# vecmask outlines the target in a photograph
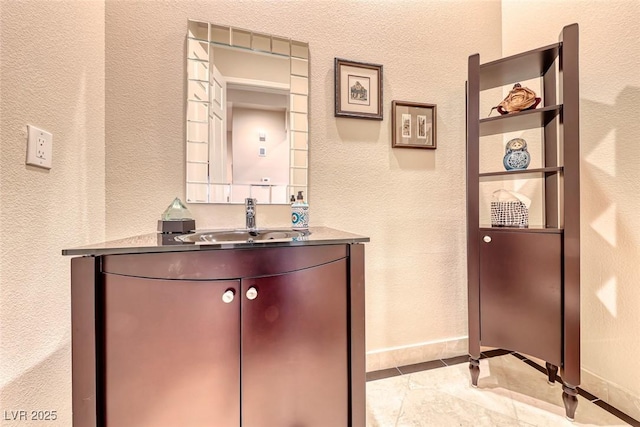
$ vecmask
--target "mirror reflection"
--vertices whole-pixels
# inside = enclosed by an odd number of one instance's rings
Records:
[[[187,48],[186,165],[186,201],[190,203],[243,203],[246,197],[256,198],[260,204],[288,204],[291,196],[302,190],[307,196],[308,136],[308,93],[309,55],[308,44],[276,36],[204,22],[189,20],[188,25]]]

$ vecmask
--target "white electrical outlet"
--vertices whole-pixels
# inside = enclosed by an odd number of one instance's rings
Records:
[[[27,153],[26,164],[32,165],[48,169],[51,169],[52,165],[52,134],[48,132],[31,125],[27,125],[28,127]]]

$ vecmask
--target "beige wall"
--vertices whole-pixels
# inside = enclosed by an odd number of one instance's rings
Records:
[[[61,255],[61,250],[103,239],[105,235],[104,62],[104,1],[62,2],[1,0],[0,5],[0,237],[0,389],[0,412],[24,410],[57,410],[57,421],[1,421],[2,425],[34,425],[71,426],[70,335],[69,260]],[[53,168],[49,171],[25,165],[27,123],[38,126],[53,133]]]
[[[640,286],[640,229],[637,222],[640,209],[640,145],[638,139],[640,128],[638,108],[640,104],[640,3],[636,0],[575,0],[559,2],[532,0],[503,0],[503,48],[506,55],[552,43],[563,26],[575,22],[580,25],[581,159],[581,291],[581,327],[583,383],[587,389],[640,420],[640,371],[634,358],[640,351]],[[523,16],[529,24],[523,26]],[[636,396],[631,401],[625,395]]]
[[[184,48],[187,18],[205,20],[309,41],[311,54],[310,157],[310,201],[312,225],[323,225],[371,236],[371,243],[367,245],[367,346],[370,351],[466,336],[466,259],[464,210],[465,88],[468,55],[479,51],[497,58],[500,53],[500,3],[496,1],[387,2],[317,1],[295,2],[237,2],[231,1],[175,3],[107,1],[107,236],[113,238],[154,230],[156,219],[173,197],[184,195]],[[334,118],[334,57],[384,64],[384,121]],[[438,104],[438,150],[394,149],[390,147],[390,107],[392,99]],[[236,227],[244,224],[242,206],[189,205],[199,227]],[[258,226],[288,225],[290,216],[288,206],[258,206]],[[126,222],[119,217],[122,210],[131,214]],[[464,38],[450,28],[465,28]]]
[[[577,20],[581,26],[581,75],[583,143],[583,359],[585,368],[640,397],[638,371],[630,357],[638,347],[636,306],[640,296],[631,283],[640,276],[633,212],[638,210],[637,131],[633,106],[638,99],[638,41],[639,6],[632,0],[624,4],[584,0],[580,3],[495,1],[317,1],[282,2],[260,1],[104,1],[24,2],[2,0],[0,4],[0,81],[1,85],[0,224],[3,237],[18,232],[28,241],[1,239],[0,308],[2,409],[53,409],[62,412],[57,426],[70,426],[70,385],[68,259],[59,256],[61,248],[152,231],[160,214],[176,195],[184,199],[184,48],[187,18],[206,20],[309,41],[311,56],[310,200],[312,225],[324,225],[371,236],[367,247],[367,349],[371,354],[424,344],[463,340],[466,335],[466,268],[464,179],[465,126],[464,86],[468,55],[479,52],[483,61],[511,53],[553,42],[563,25]],[[333,117],[333,57],[384,64],[384,118],[383,122]],[[427,102],[438,104],[438,150],[390,149],[390,100]],[[48,172],[24,166],[26,126],[30,122],[54,133],[54,169]],[[189,205],[200,227],[238,227],[244,223],[241,206]],[[258,225],[288,225],[289,213],[287,206],[258,206]],[[522,26],[522,11],[536,18]],[[44,26],[24,20],[33,17]]]

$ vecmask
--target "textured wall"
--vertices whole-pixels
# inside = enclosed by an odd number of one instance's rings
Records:
[[[3,425],[45,425],[69,427],[71,423],[70,332],[69,259],[61,256],[61,249],[104,239],[105,234],[104,167],[104,5],[102,1],[62,2],[2,0],[0,5],[0,138],[2,145],[0,152],[0,266],[0,407]],[[25,165],[27,124],[33,124],[53,133],[53,168],[49,171]],[[5,411],[57,410],[57,421],[5,421]]]
[[[262,1],[125,2],[107,1],[106,71],[107,103],[107,234],[109,239],[154,230],[156,218],[175,196],[184,195],[184,49],[187,18],[198,19],[281,35],[309,42],[311,55],[310,160],[310,200],[312,225],[323,225],[371,236],[371,243],[367,245],[367,348],[374,350],[466,335],[466,262],[464,201],[465,85],[468,55],[477,52],[496,59],[500,54],[500,3],[496,1],[357,1],[270,2]],[[384,121],[334,118],[334,57],[384,65]],[[390,108],[392,99],[438,104],[438,150],[391,149]],[[242,206],[189,205],[199,227],[235,227],[244,225]],[[290,214],[287,206],[258,206],[258,226],[288,225]],[[122,212],[130,214],[124,222]]]
[[[639,349],[637,304],[639,300],[638,233],[633,220],[638,209],[637,135],[638,67],[638,2],[584,0],[559,2],[504,0],[502,10],[500,1],[330,1],[281,2],[259,1],[105,1],[0,1],[0,228],[3,236],[20,235],[20,239],[3,238],[0,242],[0,378],[2,410],[54,409],[62,413],[55,425],[70,426],[70,385],[68,259],[59,255],[62,248],[154,230],[157,217],[175,196],[184,196],[184,41],[187,18],[201,19],[288,36],[311,42],[311,222],[369,235],[373,241],[367,245],[367,346],[370,351],[466,335],[466,306],[464,200],[464,85],[468,55],[479,51],[483,60],[494,59],[504,55],[553,42],[562,25],[578,21],[581,26],[581,74],[583,165],[583,367],[638,396],[639,373],[631,358]],[[333,57],[384,64],[384,118],[383,122],[333,118]],[[390,104],[392,99],[438,103],[438,150],[390,149]],[[49,172],[24,165],[26,123],[40,126],[54,133],[54,168]],[[240,206],[191,206],[200,227],[242,226],[243,214]],[[259,225],[288,225],[289,213],[286,207],[259,206]]]
[[[580,28],[581,156],[581,286],[582,368],[608,383],[600,386],[589,384],[587,389],[634,416],[640,419],[640,370],[635,362],[635,355],[640,352],[640,286],[640,229],[637,224],[640,207],[640,173],[637,162],[640,157],[638,109],[640,102],[640,3],[636,0],[617,0],[604,2],[597,0],[563,1],[560,8],[558,2],[533,0],[523,1],[503,0],[503,48],[506,55],[553,43],[564,25],[577,22]],[[583,375],[583,381],[589,381],[589,375]],[[524,16],[529,24],[523,25]]]

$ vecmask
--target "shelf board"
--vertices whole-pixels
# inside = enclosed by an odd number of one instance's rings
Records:
[[[531,79],[542,76],[553,64],[559,53],[561,43],[556,43],[551,45],[497,60],[480,65],[480,91],[484,90]]]
[[[560,173],[564,171],[564,167],[560,166],[558,167],[550,167],[540,168],[521,170],[503,171],[482,173],[479,174],[479,178],[493,177],[506,176],[516,176],[519,178],[523,178],[523,175],[539,174],[540,175],[544,174],[546,175]]]
[[[560,113],[562,109],[562,105],[551,106],[493,117],[491,117],[479,120],[479,137],[521,130],[542,127],[547,124]]]
[[[501,232],[518,233],[543,233],[562,234],[564,230],[563,228],[557,228],[537,226],[531,226],[527,228],[509,227],[492,227],[487,224],[481,224],[478,231],[485,232],[493,232],[497,231]]]

